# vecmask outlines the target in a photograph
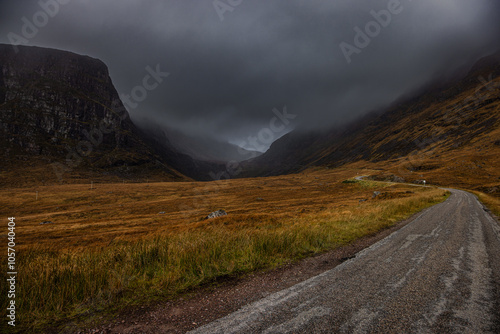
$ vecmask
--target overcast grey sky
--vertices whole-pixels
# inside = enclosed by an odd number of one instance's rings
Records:
[[[0,42],[8,43],[14,39],[25,44],[63,49],[98,58],[106,62],[118,92],[129,95],[148,73],[146,67],[170,73],[158,87],[148,92],[147,97],[134,108],[129,108],[133,120],[149,119],[155,122],[190,133],[211,135],[237,143],[267,127],[274,116],[273,107],[282,110],[286,104],[289,113],[297,115],[288,127],[321,128],[342,124],[371,110],[383,107],[402,95],[410,93],[434,77],[443,77],[483,56],[500,48],[500,6],[497,0],[302,0],[175,0],[40,0],[0,0]],[[36,32],[26,27],[27,23],[35,25]]]

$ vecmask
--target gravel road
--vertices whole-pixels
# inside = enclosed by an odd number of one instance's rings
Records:
[[[500,225],[483,208],[474,195],[467,192],[449,189],[453,193],[448,200],[424,211],[405,227],[359,253],[352,259],[326,272],[246,306],[231,314],[195,330],[189,333],[354,333],[500,333]]]

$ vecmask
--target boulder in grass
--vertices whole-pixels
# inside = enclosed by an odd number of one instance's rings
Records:
[[[211,213],[205,218],[207,219],[211,219],[219,217],[225,216],[228,214],[223,210],[218,210],[216,211]]]
[[[381,193],[378,191],[374,191],[372,198],[374,198],[378,197]]]

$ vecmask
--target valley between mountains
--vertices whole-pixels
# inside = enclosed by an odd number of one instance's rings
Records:
[[[16,218],[16,263],[19,273],[17,297],[18,325],[8,333],[183,333],[190,330],[200,333],[268,333],[355,332],[499,332],[500,232],[500,192],[500,53],[492,54],[448,80],[432,82],[383,110],[377,110],[347,125],[317,132],[292,131],[274,142],[266,153],[238,149],[234,144],[203,141],[163,129],[137,126],[128,116],[103,61],[69,52],[35,47],[20,47],[17,55],[9,45],[0,45],[0,182],[1,216]],[[221,209],[228,215],[207,220],[208,214]],[[8,242],[9,234],[0,230],[0,240]],[[8,287],[2,284],[0,294],[6,297]],[[253,158],[235,160],[243,152]],[[8,301],[0,299],[4,316]],[[1,263],[7,263],[6,251],[0,255]],[[7,280],[5,271],[0,272],[0,279]]]

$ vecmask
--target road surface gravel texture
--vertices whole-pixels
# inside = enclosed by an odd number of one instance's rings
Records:
[[[484,208],[474,195],[463,191],[450,189],[451,195],[448,200],[422,212],[409,224],[333,269],[246,306],[229,315],[190,332],[211,334],[248,333],[500,333],[500,225]]]

